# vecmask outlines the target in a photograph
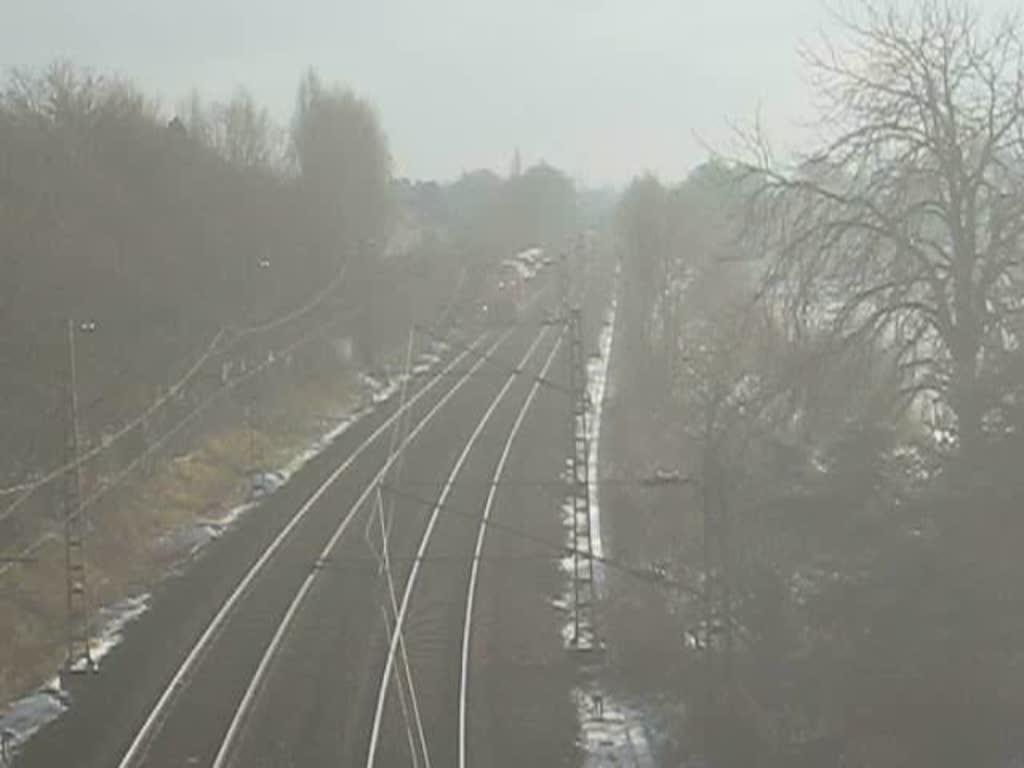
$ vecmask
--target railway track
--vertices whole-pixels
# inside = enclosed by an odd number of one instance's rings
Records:
[[[375,766],[385,706],[391,685],[391,678],[399,640],[403,636],[406,617],[417,582],[442,510],[448,501],[455,483],[477,442],[498,408],[506,398],[520,374],[518,370],[508,376],[502,386],[477,424],[451,469],[420,538],[397,612],[383,672],[379,684],[366,761],[367,768]],[[543,329],[532,343],[518,368],[525,366],[544,337],[548,335],[548,329]],[[528,398],[523,408],[527,408],[532,398]],[[553,357],[554,349],[548,358],[548,364]],[[539,386],[539,376],[533,386]]]
[[[477,536],[471,558],[468,585],[466,591],[461,647],[458,701],[458,767],[465,768],[468,764],[469,696],[473,630],[477,593],[485,544],[500,485],[503,479],[510,454],[527,416],[562,344],[561,335],[544,362],[538,378],[533,384],[507,436],[492,477],[477,529]]]
[[[220,745],[213,763],[214,768],[224,768],[228,763],[233,747],[247,716],[285,637],[292,626],[296,613],[302,606],[319,573],[317,568],[309,573],[292,600],[246,689],[245,695],[233,714],[231,724]],[[338,526],[319,554],[318,562],[325,562],[331,557],[340,540],[359,512],[367,508],[367,503],[389,470],[410,443],[416,439],[436,415],[470,378],[480,370],[489,358],[489,354],[480,357],[469,370],[423,418],[419,420],[397,447],[389,453],[388,457],[353,504],[348,508]],[[492,410],[488,410],[481,419],[464,453],[468,451],[489,417]],[[502,336],[487,352],[492,353],[506,337]],[[503,398],[507,391],[507,384],[495,400],[495,404]],[[537,342],[528,349],[524,362],[532,354]],[[508,375],[508,384],[515,379],[516,373]],[[400,634],[402,613],[395,637]],[[543,335],[543,330],[537,340]]]
[[[222,539],[154,598],[151,611],[138,620],[67,714],[30,743],[19,765],[117,766],[123,768],[187,766],[370,765],[468,765],[467,733],[473,728],[469,679],[473,670],[474,614],[480,586],[490,573],[482,561],[490,519],[500,502],[496,495],[519,432],[562,346],[559,328],[525,318],[513,328],[488,331],[452,353],[451,360],[424,379],[411,378],[409,396],[389,402],[353,429]],[[433,505],[387,496],[390,483],[421,487],[436,485]],[[378,547],[367,534],[375,531],[373,509],[381,510]],[[454,518],[444,513],[452,505],[471,514]]]

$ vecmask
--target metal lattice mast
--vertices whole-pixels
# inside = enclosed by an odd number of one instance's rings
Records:
[[[589,401],[584,350],[581,311],[577,306],[569,310],[570,355],[569,366],[569,377],[572,396],[572,420],[573,448],[570,460],[572,506],[573,510],[573,629],[572,644],[578,648],[592,648],[595,644],[594,604],[595,600],[592,535],[591,528],[589,476]]]
[[[77,372],[74,323],[69,319],[67,327],[68,359],[69,370],[66,377],[65,458],[73,467],[65,476],[63,507],[65,530],[67,625],[67,648],[66,669],[70,672],[87,671],[93,668],[90,645],[90,622],[87,591],[84,541],[85,527],[81,507],[81,472],[78,464],[79,446]]]

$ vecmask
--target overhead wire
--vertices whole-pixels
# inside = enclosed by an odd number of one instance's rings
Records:
[[[565,556],[577,554],[622,573],[655,586],[680,591],[695,597],[703,597],[703,592],[696,587],[675,579],[671,579],[649,569],[630,564],[620,559],[604,555],[598,555],[582,550],[571,544],[561,543],[517,527],[491,519],[485,522],[488,527],[499,532],[539,545],[550,551]],[[435,507],[448,514],[478,524],[482,523],[479,515],[458,508],[447,502],[440,504],[435,500],[412,493],[390,485],[384,485],[383,490],[422,506],[433,509]]]
[[[267,322],[237,329],[223,327],[217,331],[203,352],[189,368],[187,372],[141,413],[127,422],[114,432],[105,436],[104,440],[70,460],[65,462],[38,478],[0,489],[0,497],[21,493],[17,499],[0,512],[0,522],[4,521],[25,504],[34,492],[72,470],[81,467],[102,453],[107,451],[122,438],[150,419],[169,402],[176,397],[214,355],[226,353],[244,338],[281,327],[307,314],[320,305],[343,280],[347,265],[343,265],[336,275],[327,286],[316,293],[312,299],[301,306]],[[220,346],[226,337],[228,341],[225,346]]]
[[[316,339],[318,335],[338,322],[340,318],[334,318],[308,331],[308,332],[256,366],[241,373],[223,384],[159,438],[148,446],[116,476],[114,480],[101,486],[83,500],[79,507],[79,514],[95,503],[125,479],[149,455],[160,449],[165,443],[210,406],[213,402],[251,378],[280,362],[291,352],[303,345]]]
[[[213,355],[218,352],[216,348],[225,333],[222,328],[215,335],[202,354],[193,364],[184,375],[140,414],[132,419],[115,432],[106,436],[102,442],[83,452],[77,458],[65,462],[39,478],[28,482],[0,489],[0,496],[9,495],[21,491],[30,493],[56,479],[75,468],[81,466],[105,451],[124,436],[143,423],[180,392],[181,388],[187,384]],[[25,497],[20,497],[0,513],[1,522],[25,501]]]
[[[459,351],[465,351],[478,358],[485,360],[488,365],[507,375],[511,373],[520,376],[526,376],[527,380],[536,381],[542,385],[567,395],[572,395],[572,390],[568,387],[550,379],[536,374],[528,373],[515,364],[501,358],[489,358],[477,350],[444,337],[438,332],[428,326],[416,325],[417,330],[426,335],[443,341]]]
[[[404,633],[397,625],[392,629],[391,620],[398,615],[398,602],[390,556],[390,531],[393,519],[394,503],[392,499],[390,514],[386,515],[379,481],[376,490],[377,509],[381,535],[381,549],[379,553],[374,549],[371,531],[374,518],[372,512],[368,517],[364,536],[368,547],[378,561],[378,567],[385,577],[388,599],[381,607],[384,615],[388,644],[392,643],[394,631],[399,631],[398,645],[401,658],[402,674],[395,677],[405,724],[407,738],[414,766],[418,766],[420,752],[426,768],[430,768],[430,757],[408,656]],[[404,463],[404,450],[396,456],[399,446],[405,444],[411,415],[403,411],[403,416],[397,420],[390,436],[386,466],[391,467],[390,474],[397,478]],[[400,391],[400,410],[405,403],[412,365],[415,329],[410,327],[405,362],[405,370]],[[404,698],[408,688],[409,705]],[[419,751],[414,743],[418,739]],[[414,726],[416,731],[415,738],[413,734]]]
[[[215,401],[247,380],[260,373],[284,358],[291,351],[315,339],[317,335],[338,322],[340,318],[334,318],[308,331],[308,332],[282,349],[273,357],[225,382],[156,440],[151,443],[108,482],[97,488],[81,502],[77,510],[70,517],[75,518],[121,484],[149,456],[156,452],[210,406]],[[55,535],[50,532],[37,539],[25,552],[35,551]],[[12,563],[0,569],[0,576],[7,572]]]
[[[340,269],[327,285],[318,292],[314,296],[309,302],[283,315],[266,322],[242,328],[232,329],[232,343],[252,335],[266,332],[285,325],[315,309],[343,280],[347,269],[347,262]]]

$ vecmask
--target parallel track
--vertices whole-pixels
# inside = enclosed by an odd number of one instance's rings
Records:
[[[456,357],[353,450],[346,458],[315,490],[295,512],[277,535],[248,570],[219,608],[159,696],[157,701],[134,736],[128,749],[118,763],[118,768],[132,768],[143,763],[148,746],[160,730],[161,724],[170,712],[178,695],[188,684],[189,677],[193,674],[204,653],[213,643],[235,606],[247,592],[256,576],[262,571],[315,504],[370,446],[385,436],[396,421],[407,411],[433,389],[474,352],[483,340],[483,335]],[[445,403],[472,375],[472,370],[456,380],[442,399]],[[474,369],[481,365],[507,337],[505,332],[481,357]]]
[[[314,570],[309,573],[289,605],[261,659],[257,669],[251,678],[244,696],[235,711],[230,725],[219,747],[213,764],[214,768],[222,768],[227,765],[238,737],[268,673],[297,614],[319,574],[320,570]],[[345,513],[341,521],[319,555],[319,562],[327,561],[357,515],[377,488],[393,464],[401,457],[403,452],[433,419],[436,415],[473,375],[488,362],[495,349],[508,337],[510,331],[502,335],[474,364],[445,395],[414,427],[390,455],[370,481],[366,484],[363,491]],[[542,330],[522,361],[528,359],[543,335]],[[474,435],[480,431],[488,418],[490,410],[482,419]],[[506,386],[495,402],[500,401],[506,391]],[[515,379],[516,373],[509,375],[509,384]]]
[[[397,652],[405,630],[405,625],[413,595],[441,512],[445,507],[463,467],[495,412],[504,400],[549,329],[545,328],[536,336],[516,370],[510,373],[471,434],[454,464],[431,511],[429,519],[420,538],[395,619],[383,672],[377,688],[376,706],[372,723],[366,761],[367,768],[374,768],[380,741],[386,703]],[[478,574],[479,555],[482,550],[484,533],[494,499],[494,495],[513,442],[561,343],[560,337],[548,355],[540,374],[537,376],[506,438],[502,453],[492,479],[491,486],[477,538],[476,548],[470,560],[470,579],[467,605],[471,607]],[[459,733],[464,734],[464,713],[460,710]],[[466,696],[461,690],[465,681],[460,681],[460,706]],[[464,628],[462,638],[468,638],[468,629]],[[467,614],[466,620],[471,622],[471,614]],[[460,757],[464,751],[460,746]]]
[[[478,528],[477,537],[472,557],[470,576],[466,594],[460,661],[460,672],[458,702],[458,768],[467,768],[468,714],[468,695],[472,631],[476,595],[485,540],[498,490],[511,450],[529,410],[554,360],[562,341],[561,336],[548,356],[538,378],[532,386],[508,434],[492,478]]]

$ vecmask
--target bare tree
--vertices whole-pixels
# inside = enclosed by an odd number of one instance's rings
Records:
[[[390,215],[391,158],[387,140],[373,107],[348,89],[325,85],[311,69],[300,83],[292,126],[292,141],[299,172],[300,189],[314,220],[312,229],[320,240],[313,244],[327,270],[334,270],[341,261],[347,264],[347,279],[358,291],[356,302],[359,307],[356,342],[365,366],[374,368],[375,302],[371,301],[379,274],[379,257],[383,251]]]
[[[618,210],[618,224],[624,247],[624,320],[630,337],[629,354],[637,356],[636,364],[650,365],[655,358],[655,351],[658,339],[658,319],[666,316],[667,288],[678,252],[669,238],[667,191],[655,177],[648,175],[633,182],[625,193]],[[662,357],[663,363],[671,358],[667,354]]]
[[[216,105],[213,109],[212,131],[211,141],[216,150],[231,163],[239,168],[262,169],[281,166],[283,158],[283,134],[275,126],[267,110],[257,105],[251,93],[243,88],[239,88],[228,102]]]
[[[310,70],[300,83],[292,130],[293,144],[304,188],[322,205],[324,216],[345,232],[350,247],[361,241],[382,236],[387,218],[389,186],[392,167],[388,143],[373,107],[348,89],[326,85]]]
[[[877,343],[889,349],[900,378],[903,405],[931,403],[956,432],[961,455],[974,455],[990,425],[1003,408],[1012,383],[1024,372],[1019,322],[1024,284],[1020,247],[1024,224],[1024,53],[1016,17],[1006,16],[989,25],[968,6],[941,0],[925,0],[906,12],[893,3],[860,5],[858,12],[844,19],[843,46],[826,44],[822,53],[807,53],[821,103],[821,145],[787,169],[778,167],[758,135],[750,137],[757,158],[742,165],[758,182],[750,211],[761,224],[759,244],[772,259],[766,293],[781,303],[786,315],[827,336],[841,351],[861,343]]]

